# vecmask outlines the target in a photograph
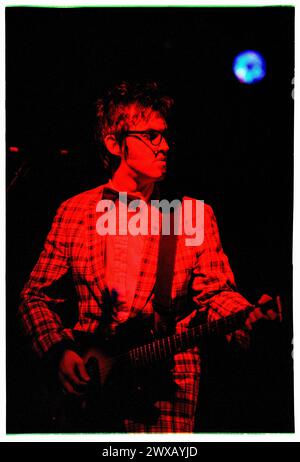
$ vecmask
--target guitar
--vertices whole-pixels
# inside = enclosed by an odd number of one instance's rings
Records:
[[[91,379],[88,391],[78,403],[76,414],[77,420],[85,422],[84,431],[88,431],[89,427],[101,431],[106,431],[99,422],[99,415],[101,415],[101,423],[105,422],[104,428],[108,428],[112,431],[123,431],[118,427],[114,427],[114,423],[126,417],[142,418],[146,414],[148,419],[154,409],[152,405],[156,398],[157,393],[164,387],[170,391],[174,385],[168,372],[171,365],[170,361],[175,354],[185,351],[199,344],[201,340],[208,337],[229,334],[243,327],[250,313],[256,307],[250,306],[243,310],[223,318],[195,326],[178,333],[174,333],[160,338],[153,338],[153,334],[148,335],[148,341],[126,349],[125,343],[133,337],[128,329],[113,338],[102,338],[104,336],[78,333],[78,341],[81,346],[81,354],[84,360]],[[282,319],[280,298],[276,297],[276,301],[279,321]],[[142,339],[145,335],[144,330],[140,329],[139,334]],[[270,309],[270,304],[266,303],[263,309]],[[157,384],[157,390],[154,389]]]

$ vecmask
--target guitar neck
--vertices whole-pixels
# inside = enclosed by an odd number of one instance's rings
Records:
[[[223,318],[193,327],[181,332],[163,338],[157,339],[147,344],[134,348],[128,352],[130,362],[137,366],[145,366],[167,359],[173,355],[194,346],[202,339],[209,336],[231,333],[242,327],[250,312],[253,308],[249,307],[244,310],[238,312]]]

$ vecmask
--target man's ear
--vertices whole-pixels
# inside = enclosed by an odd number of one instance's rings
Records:
[[[122,154],[122,150],[120,145],[116,139],[115,135],[106,135],[104,139],[104,142],[105,146],[110,153],[117,156],[121,156]]]

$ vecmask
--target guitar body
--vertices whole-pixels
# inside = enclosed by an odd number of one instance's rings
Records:
[[[99,331],[94,334],[88,334],[80,332],[76,332],[75,336],[77,343],[80,347],[80,353],[86,364],[89,374],[102,390],[103,392],[107,387],[111,387],[116,376],[120,376],[116,380],[129,380],[138,369],[131,359],[129,353],[135,346],[143,344],[147,342],[152,342],[154,338],[148,326],[134,319],[120,326],[114,334]]]
[[[104,389],[108,380],[111,375],[116,361],[113,356],[111,356],[106,352],[99,348],[95,346],[91,346],[90,348],[85,348],[82,354],[82,357],[84,361],[88,372],[92,380],[96,381],[101,389]]]
[[[159,413],[154,404],[158,399],[166,397],[166,393],[171,393],[174,388],[170,372],[172,361],[166,360],[162,363],[156,363],[150,366],[136,365],[130,359],[129,353],[136,344],[155,341],[152,333],[141,325],[138,330],[130,324],[125,326],[116,334],[105,341],[105,335],[76,332],[76,340],[80,348],[80,353],[84,360],[87,371],[91,379],[86,392],[82,397],[72,397],[65,395],[61,397],[61,407],[62,415],[57,419],[57,423],[61,427],[61,431],[96,432],[125,432],[123,425],[124,419],[134,419],[138,421],[155,421]]]

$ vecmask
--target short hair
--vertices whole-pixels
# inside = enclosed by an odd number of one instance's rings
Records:
[[[136,105],[140,110],[139,114],[144,118],[145,110],[150,109],[161,114],[166,120],[169,116],[174,103],[173,98],[164,93],[161,87],[155,81],[139,82],[130,82],[124,81],[107,90],[103,97],[98,99],[96,103],[96,114],[97,120],[96,135],[101,144],[101,156],[104,167],[109,173],[113,173],[119,164],[119,159],[109,153],[103,142],[106,135],[110,133],[118,133],[121,141],[122,132],[128,129],[127,125],[129,116],[127,110],[132,105]]]

